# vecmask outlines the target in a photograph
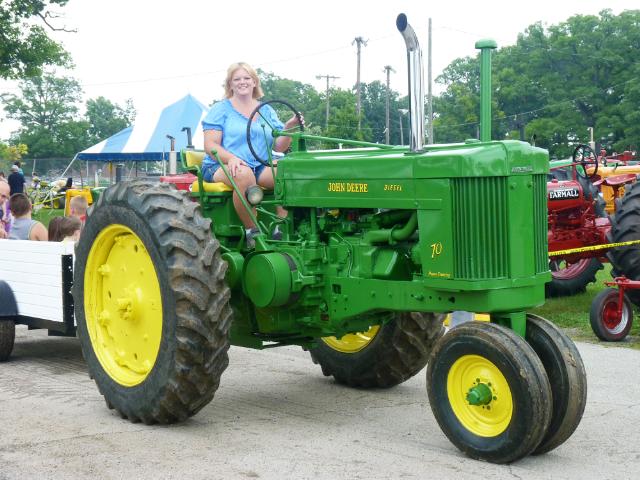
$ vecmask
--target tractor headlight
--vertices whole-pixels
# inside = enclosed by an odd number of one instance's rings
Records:
[[[248,187],[245,194],[248,202],[254,206],[259,204],[262,202],[264,195],[263,191],[261,187],[257,185],[252,186]]]

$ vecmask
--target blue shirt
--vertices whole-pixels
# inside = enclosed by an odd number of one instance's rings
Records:
[[[222,147],[237,157],[246,162],[248,166],[254,168],[262,165],[253,155],[249,149],[246,138],[246,132],[248,119],[234,108],[228,98],[213,105],[202,122],[203,130],[214,130],[222,132]],[[259,111],[268,121],[264,121],[257,113],[257,120],[252,123],[251,132],[251,142],[254,150],[262,160],[268,160],[268,153],[272,150],[274,141],[271,126],[278,130],[284,130],[284,125],[279,119],[276,113],[270,105],[266,105]],[[213,164],[218,165],[217,161],[211,158],[207,152],[203,162],[203,167]]]

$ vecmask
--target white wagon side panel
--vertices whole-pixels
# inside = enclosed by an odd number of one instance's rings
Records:
[[[0,240],[0,280],[4,280],[11,287],[16,299],[20,315],[59,322],[63,322],[63,290],[62,255],[73,255],[74,244],[67,242],[43,242],[23,240]]]

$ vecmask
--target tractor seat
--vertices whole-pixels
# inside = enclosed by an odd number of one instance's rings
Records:
[[[183,149],[181,152],[181,160],[184,168],[195,173],[199,173],[205,155],[205,151]],[[232,192],[234,188],[222,182],[207,182],[203,181],[203,188],[206,193],[215,193]],[[191,186],[191,192],[199,192],[199,183],[196,179]]]
[[[203,188],[204,192],[209,193],[215,193],[232,192],[234,188],[222,182],[207,182],[203,181]],[[199,192],[199,184],[197,179],[191,184],[191,191],[195,193]]]
[[[612,176],[605,178],[603,183],[608,186],[613,187],[619,187],[626,184],[631,183],[636,181],[636,174],[631,173],[627,174],[623,174]]]

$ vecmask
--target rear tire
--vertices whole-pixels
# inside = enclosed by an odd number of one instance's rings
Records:
[[[108,406],[133,422],[141,421],[147,424],[180,422],[196,413],[211,401],[219,385],[220,376],[228,364],[228,335],[232,314],[229,304],[230,292],[224,281],[226,263],[221,259],[218,242],[211,237],[209,220],[202,217],[199,206],[172,185],[143,182],[120,182],[103,193],[89,215],[76,250],[74,297],[79,339],[88,368]]]
[[[607,236],[609,242],[614,243],[636,240],[640,240],[640,183],[636,183],[626,187],[626,193],[619,201],[616,212],[611,217],[611,229]],[[612,265],[612,277],[624,276],[632,280],[640,280],[640,244],[614,248],[606,254]],[[640,289],[629,289],[626,294],[630,301],[640,307]]]
[[[12,352],[14,346],[15,336],[15,322],[12,320],[0,320],[0,362],[6,361],[10,356]]]
[[[596,275],[599,270],[603,269],[603,266],[597,258],[590,258],[586,259],[582,259],[568,266],[564,262],[556,269],[551,268],[552,280],[545,285],[546,297],[558,297],[574,295],[585,291],[588,284],[596,281]],[[566,268],[560,268],[565,264]]]
[[[441,314],[412,312],[414,313],[401,312],[396,314],[396,318],[388,323],[381,325],[375,334],[363,341],[359,350],[338,349],[335,342],[328,342],[318,338],[318,346],[310,350],[312,361],[320,365],[325,376],[333,376],[337,382],[353,387],[368,388],[388,388],[400,384],[418,373],[426,364],[433,346],[444,333],[443,323],[445,316]]]
[[[604,341],[614,342],[623,340],[628,334],[632,326],[633,316],[633,309],[631,304],[625,295],[623,298],[622,314],[618,317],[617,312],[619,301],[619,294],[618,289],[608,288],[601,291],[592,301],[590,312],[590,322],[592,330],[598,338]]]

